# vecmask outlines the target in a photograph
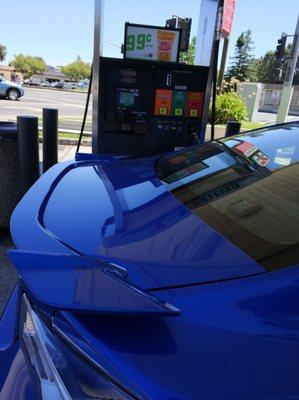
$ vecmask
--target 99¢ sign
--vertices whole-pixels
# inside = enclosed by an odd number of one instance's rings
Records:
[[[177,62],[178,58],[180,34],[180,30],[172,30],[161,27],[155,27],[130,24],[126,24],[125,43],[125,59],[135,59],[150,60],[172,62]]]
[[[140,50],[144,50],[146,44],[150,44],[151,40],[152,40],[152,36],[150,33],[148,34],[147,35],[142,33],[142,34],[133,35],[129,35],[127,36],[126,49],[128,51]]]

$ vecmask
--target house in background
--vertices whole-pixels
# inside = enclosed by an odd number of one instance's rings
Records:
[[[56,82],[63,83],[70,81],[66,75],[61,71],[61,67],[57,67],[51,66],[48,65],[46,71],[44,72],[33,74],[31,78],[31,83],[35,85],[39,85],[42,83],[49,82],[47,83],[52,83]]]
[[[22,83],[23,81],[23,77],[22,73],[15,70],[14,67],[5,65],[0,65],[0,76],[4,77],[6,80],[18,83]]]

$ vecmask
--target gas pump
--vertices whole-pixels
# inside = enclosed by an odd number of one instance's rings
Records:
[[[100,67],[99,90],[100,94],[99,105],[99,152],[104,153],[142,155],[156,154],[171,151],[178,147],[189,146],[197,142],[202,113],[208,73],[208,68],[167,62],[106,58],[100,57]]]
[[[95,0],[95,39],[93,69],[93,134],[92,149],[93,153],[138,156],[144,156],[172,151],[176,148],[189,146],[204,140],[206,117],[210,93],[209,85],[210,65],[188,65],[179,63],[179,54],[181,34],[181,29],[177,28],[126,23],[125,28],[123,59],[101,57],[101,44],[103,11],[100,0]]]

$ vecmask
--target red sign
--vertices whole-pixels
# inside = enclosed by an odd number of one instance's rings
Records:
[[[172,90],[161,89],[157,89],[156,91],[155,108],[155,115],[157,116],[161,115],[162,116],[170,116],[171,110],[172,94]]]
[[[231,32],[233,18],[236,0],[224,0],[223,9],[222,21],[221,26],[221,31],[222,35],[227,36],[229,36]]]
[[[186,117],[196,118],[200,118],[202,113],[203,102],[204,98],[204,93],[200,92],[188,92],[187,96]]]

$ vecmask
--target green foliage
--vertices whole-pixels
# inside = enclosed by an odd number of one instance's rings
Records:
[[[257,78],[259,82],[266,83],[283,83],[285,75],[287,68],[288,60],[291,54],[291,45],[289,44],[285,50],[285,54],[282,60],[277,60],[276,56],[274,51],[269,51],[261,58],[256,60],[257,64]],[[295,73],[293,84],[299,84],[299,59],[297,62],[297,67]]]
[[[240,95],[234,92],[228,92],[220,95],[216,97],[216,101],[215,124],[225,124],[229,121],[242,121],[246,116],[247,112],[245,103]]]
[[[5,60],[7,54],[6,47],[4,45],[0,44],[0,62],[4,61],[4,58]]]
[[[73,81],[77,81],[81,79],[85,79],[90,77],[91,68],[90,64],[83,61],[82,61],[80,57],[78,56],[77,60],[73,62],[62,68],[62,72],[66,75]]]
[[[11,61],[10,65],[14,67],[16,71],[20,71],[23,75],[25,79],[30,78],[33,74],[46,71],[47,67],[44,60],[40,57],[36,57],[28,55],[21,54],[15,55],[14,59]]]
[[[251,67],[253,67],[252,63],[253,57],[252,53],[253,49],[253,42],[251,38],[251,30],[247,30],[246,32],[242,32],[238,38],[235,47],[235,54],[233,58],[232,56],[232,61],[227,73],[227,77],[234,77],[240,81],[248,81],[256,79],[256,71]]]
[[[231,78],[226,78],[223,82],[222,91],[225,92],[236,92],[237,90],[237,86],[239,82],[240,81],[233,77]]]
[[[194,36],[190,42],[188,52],[182,53],[180,53],[180,55],[179,60],[187,64],[194,64],[195,53],[196,43],[196,37]]]

